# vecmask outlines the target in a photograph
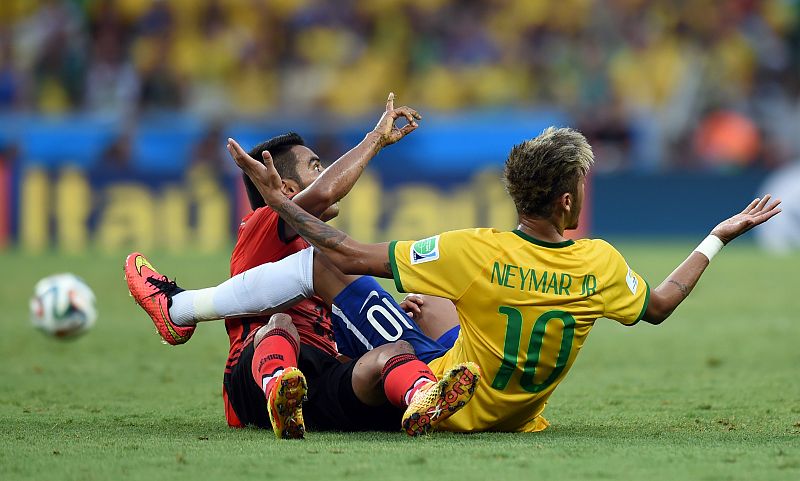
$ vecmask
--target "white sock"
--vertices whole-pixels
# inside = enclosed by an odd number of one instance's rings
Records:
[[[194,325],[199,322],[231,317],[269,314],[281,311],[301,299],[313,296],[313,248],[307,248],[277,262],[263,264],[232,277],[216,287],[194,290],[186,290],[174,296],[169,312],[174,323],[183,326]]]

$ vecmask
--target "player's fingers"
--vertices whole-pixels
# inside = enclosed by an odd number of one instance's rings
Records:
[[[393,92],[390,92],[387,99],[386,106],[385,110],[388,112],[394,110],[394,102],[395,96]]]
[[[421,303],[414,299],[405,299],[401,304],[401,306],[404,306],[408,308],[406,309],[412,309],[416,311],[419,311]]]
[[[233,157],[237,165],[252,179],[256,176],[259,176],[263,170],[263,165],[251,157],[235,142],[229,143],[229,151]]]
[[[780,199],[776,199],[765,208],[759,215],[762,215],[770,213],[776,210],[780,210],[778,208],[780,205],[782,201]]]
[[[404,111],[404,115],[408,116],[409,115],[415,119],[417,120],[421,120],[422,118],[421,114],[414,109],[408,106],[403,106],[399,108]]]
[[[418,294],[408,294],[404,299],[404,301],[412,302],[418,305],[423,305],[424,301],[423,297]]]
[[[237,166],[241,167],[239,160],[236,158],[236,154],[231,144],[229,142],[227,145],[226,143],[226,148],[229,153],[229,154],[234,161],[237,165]]]
[[[273,159],[271,155],[268,151],[264,150],[262,154],[263,163],[265,170],[269,176],[273,178],[273,181],[280,178],[274,165]]]
[[[401,305],[402,306],[407,306],[403,309],[407,311],[421,313],[421,307],[424,303],[422,298],[418,295],[414,294],[408,294]]]
[[[753,213],[757,213],[763,210],[764,208],[770,200],[771,199],[771,195],[770,194],[766,194],[766,195],[762,197],[758,204],[756,206],[753,211]]]
[[[776,215],[782,212],[782,209],[777,207],[764,214],[763,219],[761,222],[765,222]]]
[[[262,158],[264,161],[266,166],[267,163],[272,164],[273,160],[269,151],[265,150],[263,151],[262,152]]]
[[[244,152],[240,145],[233,139],[232,138],[228,138],[228,145],[229,151],[233,152],[235,156],[240,156],[244,154]]]
[[[415,123],[413,124],[409,123],[401,128],[400,131],[401,135],[403,136],[407,135],[412,132],[416,129],[418,125]]]
[[[416,125],[417,116],[415,116],[415,111],[407,106],[403,106],[395,110],[400,113],[400,115],[404,116],[408,123]]]
[[[229,139],[229,145],[233,153],[234,159],[240,166],[246,164],[251,158],[237,142],[233,139]]]
[[[750,213],[753,210],[760,200],[761,199],[757,197],[741,212],[744,214]]]
[[[758,225],[768,220],[775,215],[776,215],[782,211],[779,207],[781,203],[781,199],[777,199],[772,202],[765,208],[759,211],[754,211],[749,214],[750,218],[754,225]]]
[[[404,301],[399,304],[399,305],[402,310],[407,314],[413,318],[415,317],[418,312],[420,312],[418,306],[412,302]]]
[[[775,209],[768,211],[757,216],[752,217],[752,225],[750,228],[764,223],[782,211],[780,208],[775,208]]]
[[[244,168],[245,164],[245,159],[247,156],[237,142],[231,138],[228,138],[227,149],[229,153],[239,167]]]

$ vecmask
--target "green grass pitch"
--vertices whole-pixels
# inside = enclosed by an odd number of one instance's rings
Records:
[[[795,290],[800,269],[800,256],[773,258],[746,244],[727,248],[714,263],[693,294],[664,325],[626,328],[607,320],[598,321],[571,373],[556,391],[545,413],[553,426],[542,434],[439,434],[412,440],[399,433],[381,434],[309,433],[305,441],[277,441],[269,431],[227,429],[222,412],[221,381],[228,343],[222,325],[203,325],[188,345],[174,348],[161,345],[147,318],[128,297],[121,271],[123,256],[30,256],[15,252],[0,254],[2,326],[0,337],[0,479],[66,479],[70,480],[151,479],[366,479],[385,480],[434,479],[476,480],[559,479],[703,480],[800,479],[800,294]],[[28,300],[36,279],[61,270],[81,274],[97,292],[100,316],[97,326],[83,338],[70,342],[55,341],[35,332],[28,323]],[[221,282],[227,274],[228,255],[153,255],[154,264],[168,273],[174,273],[186,288]],[[620,244],[628,260],[654,286],[683,259],[692,246],[668,244]]]

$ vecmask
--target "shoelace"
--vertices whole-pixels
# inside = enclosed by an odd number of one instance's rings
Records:
[[[165,276],[161,276],[161,278],[149,277],[145,280],[159,290],[147,296],[148,298],[162,293],[166,295],[168,299],[184,290],[177,285],[176,280],[170,280]]]

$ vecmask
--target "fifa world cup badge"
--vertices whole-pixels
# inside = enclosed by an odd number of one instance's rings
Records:
[[[635,295],[637,291],[639,281],[638,279],[630,267],[628,267],[628,273],[627,271],[626,281],[627,285],[631,292]]]
[[[413,243],[411,247],[410,258],[412,266],[413,265],[437,260],[439,257],[439,235],[420,240]]]

